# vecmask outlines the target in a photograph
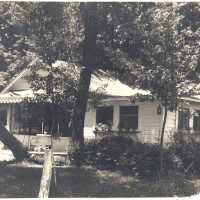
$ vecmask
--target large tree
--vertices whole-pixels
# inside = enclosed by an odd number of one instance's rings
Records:
[[[195,17],[198,13],[198,4],[175,4],[137,3],[19,3],[23,10],[19,21],[26,26],[26,39],[30,40],[32,45],[31,54],[38,56],[41,60],[49,73],[47,81],[53,83],[53,64],[58,60],[63,60],[75,64],[80,67],[80,75],[78,89],[74,99],[73,120],[73,135],[74,141],[78,146],[84,142],[83,132],[85,111],[88,97],[89,87],[92,72],[97,69],[101,68],[111,72],[117,77],[133,86],[137,85],[139,87],[150,90],[153,96],[162,104],[165,109],[165,119],[167,118],[167,111],[176,109],[177,104],[177,100],[179,96],[184,94],[182,88],[188,83],[192,84],[195,77],[198,82],[198,77],[195,72],[198,61],[199,46],[198,43],[198,19],[195,23],[195,30],[188,17],[188,15]],[[162,147],[164,133],[165,121],[164,119],[160,143]],[[191,88],[187,88],[184,92],[192,92]],[[23,9],[28,6],[26,13]],[[52,102],[55,95],[51,95]],[[192,10],[190,9],[192,5],[195,5]],[[11,50],[16,45],[11,46]]]
[[[23,160],[30,157],[29,156],[29,155],[26,149],[20,141],[11,134],[8,131],[3,125],[1,121],[0,123],[0,140],[7,148],[11,150],[16,160],[19,161]]]
[[[160,136],[160,147],[161,151],[160,164],[161,173],[162,175],[163,163],[163,148],[165,127],[168,111],[175,111],[179,105],[181,97],[193,95],[198,93],[199,74],[197,70],[200,50],[199,41],[199,29],[193,30],[192,31],[191,26],[183,26],[183,20],[185,16],[180,13],[180,9],[183,5],[171,3],[159,3],[149,10],[148,26],[141,27],[141,33],[143,32],[144,45],[142,49],[143,52],[139,62],[139,67],[134,69],[134,70],[138,72],[138,77],[135,83],[141,88],[149,90],[154,98],[156,100],[162,105],[164,114]]]
[[[42,117],[46,127],[47,133],[55,135],[57,129],[58,119],[61,114],[56,115],[62,111],[62,115],[67,116],[63,109],[64,104],[68,105],[68,101],[66,98],[66,94],[71,94],[70,92],[66,93],[66,86],[70,85],[70,80],[67,78],[69,74],[66,66],[65,70],[62,65],[55,67],[54,63],[58,60],[63,60],[68,61],[72,60],[72,43],[67,40],[74,41],[71,37],[70,31],[68,28],[73,25],[69,21],[68,15],[68,11],[71,7],[71,3],[67,6],[63,3],[55,3],[35,3],[31,10],[27,15],[27,22],[29,26],[28,32],[32,35],[31,38],[34,42],[36,47],[36,51],[39,56],[40,60],[40,64],[31,67],[32,74],[29,78],[30,81],[34,90],[34,91],[41,90],[44,92],[40,95],[36,95],[37,98],[33,99],[32,104],[35,100],[38,103],[43,104],[44,111]]]
[[[57,60],[62,60],[73,63],[80,67],[80,73],[78,83],[78,92],[76,92],[72,117],[72,135],[74,143],[78,146],[84,143],[83,131],[86,106],[88,97],[91,74],[94,68],[96,68],[96,52],[97,22],[96,17],[97,3],[37,3],[30,14],[29,21],[30,25],[30,31],[33,33],[34,39],[38,48],[40,56],[47,68],[49,68],[48,82],[53,86],[53,63]],[[54,112],[53,105],[55,102],[53,87],[49,94],[52,102],[52,116]]]
[[[90,82],[91,78],[92,71],[96,68],[96,56],[97,48],[96,44],[97,34],[97,3],[85,3],[82,5],[81,3],[80,8],[83,16],[84,30],[84,35],[85,37],[83,45],[82,65],[84,66],[81,70],[80,74],[80,78],[78,87],[78,91],[75,102],[74,109],[72,125],[73,125],[73,131],[72,135],[75,145],[79,146],[84,144],[84,135],[83,137],[84,125],[85,113],[88,99]]]

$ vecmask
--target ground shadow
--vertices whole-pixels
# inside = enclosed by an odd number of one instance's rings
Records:
[[[191,182],[186,180],[182,177],[172,177],[164,179],[160,181],[151,181],[139,179],[129,176],[124,176],[117,172],[111,172],[107,171],[97,170],[93,168],[83,168],[74,167],[66,169],[61,169],[57,170],[57,187],[51,190],[51,197],[156,197],[187,196],[194,195],[195,191],[194,186]]]
[[[37,168],[31,168],[13,167],[9,167],[1,164],[0,169],[0,198],[24,198],[37,197],[38,195],[40,183],[41,173],[41,169]]]

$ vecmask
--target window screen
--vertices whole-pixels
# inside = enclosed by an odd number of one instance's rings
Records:
[[[98,107],[96,110],[96,121],[97,125],[98,123],[102,123],[110,125],[114,124],[113,123],[113,107],[111,106],[108,106],[104,107]]]
[[[195,131],[199,131],[200,129],[200,110],[197,110],[196,113],[193,118],[193,128]]]
[[[131,129],[138,129],[138,106],[121,106],[120,109],[120,122],[119,126],[120,128]]]
[[[189,109],[186,109],[179,111],[178,118],[178,129],[183,130],[188,130],[189,128]]]
[[[4,126],[7,125],[7,111],[6,110],[2,110],[1,112],[0,110],[0,120],[3,124]]]

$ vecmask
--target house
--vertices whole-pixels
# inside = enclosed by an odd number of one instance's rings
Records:
[[[163,120],[163,109],[159,103],[160,102],[146,102],[132,101],[133,97],[137,94],[147,95],[149,92],[137,88],[133,89],[125,84],[103,72],[99,75],[93,74],[91,79],[90,92],[103,93],[103,97],[98,102],[95,106],[91,98],[89,98],[85,117],[84,132],[84,139],[92,139],[96,137],[95,133],[95,128],[97,124],[109,124],[112,133],[114,134],[118,132],[122,134],[127,135],[142,142],[153,143],[158,143],[160,136],[161,128]],[[44,144],[48,145],[50,142],[50,138],[44,132],[44,125],[41,121],[36,123],[36,127],[30,136],[23,128],[24,124],[22,116],[23,114],[23,102],[25,97],[33,98],[34,96],[33,90],[31,89],[30,84],[26,79],[29,70],[25,70],[14,79],[8,85],[0,94],[0,118],[9,131],[13,134],[26,145],[30,147],[33,144]],[[187,103],[184,110],[172,112],[168,112],[164,139],[165,143],[169,143],[174,132],[178,130],[190,130],[191,133],[200,131],[200,96],[196,96],[192,97],[183,98]],[[69,142],[65,134],[61,134],[59,139],[55,140],[57,151],[63,151],[65,147],[66,142]]]

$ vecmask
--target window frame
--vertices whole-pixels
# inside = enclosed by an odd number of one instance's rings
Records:
[[[178,113],[178,130],[189,130],[190,128],[190,112],[189,108],[184,108],[186,109],[179,110]],[[181,115],[182,115],[181,117],[183,117],[183,114],[184,112],[184,116],[187,116],[187,119],[180,118],[180,114]]]
[[[7,116],[8,118],[8,113],[7,109],[1,109],[0,112],[0,121],[4,124],[2,125],[7,126],[8,125]],[[6,115],[2,117],[4,117],[6,118],[2,120],[1,121],[2,115],[3,112],[3,115]]]
[[[195,110],[195,111],[198,114],[198,116],[195,115],[193,116],[193,129],[194,131],[200,131],[200,110]],[[199,123],[195,124],[195,118],[197,118],[197,119]],[[197,124],[199,124],[198,126]],[[196,125],[197,125],[197,126]]]
[[[119,107],[119,129],[123,129],[130,130],[132,129],[133,131],[138,130],[139,126],[139,106],[135,105],[131,106],[133,105],[129,106],[131,105],[123,105]],[[124,118],[124,117],[127,118],[132,118],[133,123],[133,125],[135,120],[136,122],[136,126],[134,127],[129,126],[128,128],[124,127],[122,127],[121,123],[122,125],[122,118]],[[134,113],[130,114],[131,113],[121,113],[126,111],[122,111],[123,107],[124,108],[134,108]],[[124,120],[126,119],[123,119]]]
[[[108,105],[110,106],[100,106],[96,108],[96,124],[102,123],[105,124],[110,125],[112,127],[113,126],[114,114],[114,106],[110,105],[112,106]],[[98,113],[100,109],[109,109],[110,107],[112,114],[112,116],[111,123],[100,122],[98,119]]]

